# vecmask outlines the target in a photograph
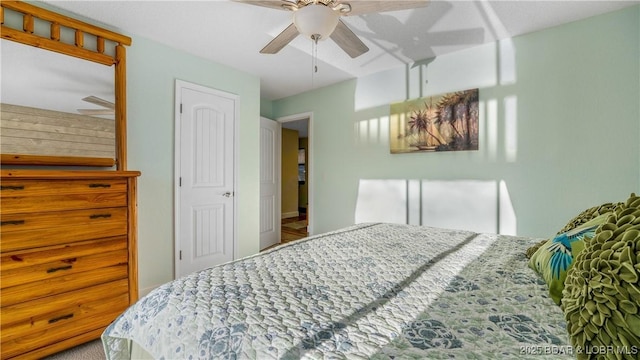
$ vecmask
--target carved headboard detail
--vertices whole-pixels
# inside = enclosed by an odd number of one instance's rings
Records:
[[[15,154],[2,152],[0,160],[3,165],[75,165],[109,167],[116,166],[117,170],[127,170],[126,143],[126,47],[132,43],[129,37],[20,1],[4,1],[0,3],[1,38],[5,39],[108,66],[114,66],[115,110],[115,158],[109,157],[42,155],[27,152]],[[8,19],[10,15],[14,19],[17,15],[22,17],[22,26],[10,26]],[[66,40],[64,34],[74,33],[71,41]],[[41,31],[43,24],[48,24],[49,31]]]

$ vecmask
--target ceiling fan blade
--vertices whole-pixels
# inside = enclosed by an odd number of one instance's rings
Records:
[[[115,114],[114,110],[106,109],[77,109],[78,113],[85,115],[113,115]]]
[[[285,46],[289,43],[299,35],[298,31],[294,24],[291,24],[263,48],[259,53],[268,54],[274,54],[278,52]]]
[[[289,10],[297,5],[295,0],[232,0],[235,2],[244,3],[248,4],[276,9],[283,10]]]
[[[81,100],[109,109],[115,109],[115,107],[114,103],[108,101],[97,97],[95,96],[88,96],[84,98]]]
[[[366,53],[369,49],[358,37],[355,33],[354,33],[340,20],[334,31],[330,36],[338,45],[341,48],[351,57],[354,58]]]
[[[362,0],[349,0],[348,2],[351,7],[351,11],[347,15],[359,15],[373,13],[394,11],[401,10],[413,9],[427,6],[429,4],[429,0],[420,0],[406,1],[402,0],[394,1]]]

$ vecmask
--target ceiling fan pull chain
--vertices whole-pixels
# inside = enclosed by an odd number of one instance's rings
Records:
[[[312,56],[311,60],[311,87],[313,90],[314,86],[314,82],[315,74],[314,70],[315,66],[315,59],[314,54],[315,44],[312,40],[312,43],[311,48],[312,46],[311,52]]]
[[[317,38],[316,41],[314,43],[314,56],[313,54],[314,62],[314,72],[317,73],[318,71],[317,62],[318,64],[317,51],[317,46],[318,48],[317,42]]]
[[[314,41],[311,42],[313,43],[312,48],[313,69],[317,74],[317,54],[318,40],[320,39],[320,35],[316,34],[315,34],[310,38]]]
[[[318,71],[317,62],[317,48],[318,40],[320,39],[320,35],[316,34],[315,34],[311,36],[312,42],[312,67],[311,82],[312,88],[315,88],[314,83],[315,75]]]

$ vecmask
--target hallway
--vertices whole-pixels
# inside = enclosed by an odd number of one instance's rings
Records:
[[[270,249],[277,246],[304,238],[308,236],[307,229],[307,218],[305,213],[301,213],[300,216],[282,219],[281,224],[281,241],[280,243],[264,249],[263,251]]]

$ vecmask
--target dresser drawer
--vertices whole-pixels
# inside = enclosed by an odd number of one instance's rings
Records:
[[[53,278],[40,281],[23,284],[2,289],[2,295],[0,298],[0,306],[3,307],[37,299],[49,296],[61,294],[70,291],[81,289],[100,284],[117,280],[128,278],[128,264],[121,264],[119,265],[96,269],[85,272],[60,276]]]
[[[91,193],[60,195],[46,195],[34,197],[5,196],[0,199],[0,204],[3,216],[9,214],[42,212],[53,212],[69,210],[117,207],[122,207],[127,206],[127,196],[126,192],[107,192],[103,193],[97,192],[89,192]]]
[[[11,287],[24,286],[30,283],[75,275],[75,279],[79,278],[85,272],[127,263],[128,259],[127,239],[123,237],[74,244],[67,246],[53,247],[41,250],[18,251],[4,254],[0,259],[0,285],[2,289],[2,302],[6,301],[7,294]]]
[[[79,209],[118,207],[127,206],[127,181],[122,179],[86,180],[47,180],[33,181],[10,179],[3,179],[0,192],[0,200],[3,216],[9,214],[39,212],[50,212]]]
[[[128,230],[127,225],[127,207],[111,208],[65,211],[53,213],[26,213],[2,214],[0,231],[2,236],[1,240],[3,253],[17,250],[61,244],[71,243],[86,240],[126,235]]]
[[[128,280],[120,280],[54,296],[22,303],[2,308],[0,333],[1,339],[2,358],[9,358],[71,337],[76,334],[106,327],[112,321],[129,305],[128,286]]]
[[[124,193],[127,189],[127,181],[126,179],[64,180],[44,179],[46,180],[33,180],[19,179],[3,178],[0,187],[0,197],[37,197],[53,195],[85,194],[88,193]]]

